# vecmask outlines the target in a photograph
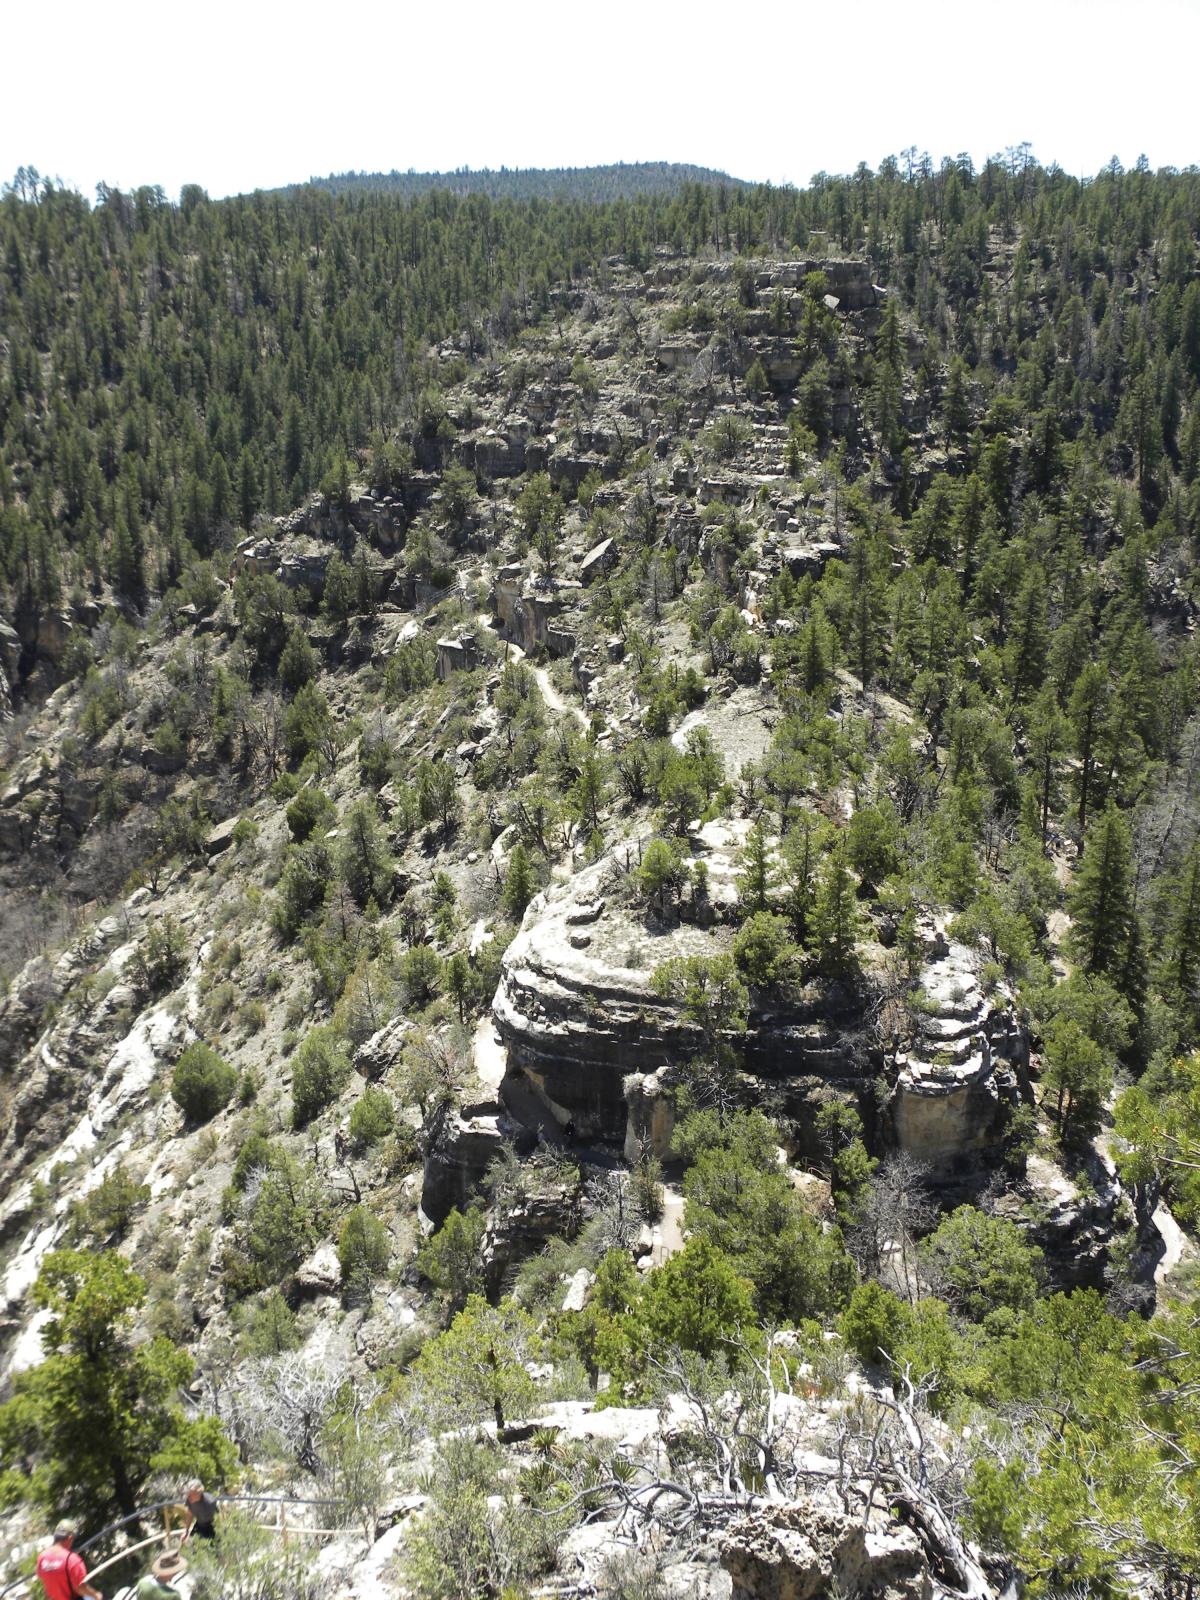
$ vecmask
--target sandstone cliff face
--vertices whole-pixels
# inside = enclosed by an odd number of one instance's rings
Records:
[[[664,1154],[673,1128],[668,1071],[697,1053],[701,1038],[672,1002],[653,992],[654,969],[674,957],[709,957],[729,949],[729,929],[679,924],[665,931],[649,930],[639,910],[625,903],[625,855],[609,856],[531,902],[520,932],[505,955],[493,1015],[507,1049],[510,1079],[518,1074],[530,1083],[561,1126],[571,1120],[580,1136],[644,1140]],[[836,1084],[850,1092],[870,1074],[870,1059],[861,1042],[857,1007],[848,997],[816,989],[793,996],[786,1005],[753,1004],[745,1047],[745,1070],[780,1087],[785,1110],[802,1120],[813,1086]],[[717,903],[732,897],[738,837],[736,830],[712,824],[694,837],[693,850],[708,866],[711,894]]]
[[[1027,1092],[1028,1038],[1003,996],[990,998],[980,988],[977,958],[962,944],[942,942],[919,979],[925,1006],[913,1044],[894,1058],[897,1076],[890,1106],[892,1126],[897,1146],[942,1172],[964,1157],[988,1150],[996,1151],[1013,1106]]]

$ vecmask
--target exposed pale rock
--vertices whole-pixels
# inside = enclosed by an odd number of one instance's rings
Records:
[[[638,907],[621,905],[608,888],[624,874],[625,851],[579,871],[568,883],[553,885],[529,905],[520,932],[506,952],[492,1012],[508,1051],[509,1075],[502,1096],[509,1101],[511,1081],[519,1074],[562,1124],[573,1121],[579,1134],[617,1140],[655,1127],[651,1145],[664,1150],[672,1112],[653,1108],[651,1096],[668,1088],[661,1078],[635,1094],[636,1118],[628,1118],[626,1085],[631,1074],[652,1075],[694,1056],[700,1038],[672,1000],[655,993],[652,980],[656,966],[674,957],[709,957],[728,950],[728,929],[682,923],[665,930],[648,930]],[[861,1080],[869,1069],[856,1040],[857,1013],[844,996],[816,990],[791,997],[786,1006],[767,1008],[761,1000],[752,1013],[746,1043],[748,1070],[775,1079]],[[748,822],[719,822],[696,828],[691,850],[707,867],[710,906],[731,908],[737,897],[738,854]],[[582,920],[591,940],[585,945],[575,937]],[[637,868],[637,852],[629,851],[628,870]]]
[[[912,1047],[896,1056],[897,1077],[890,1108],[896,1142],[902,1149],[943,1171],[964,1155],[990,1150],[998,1155],[1001,1137],[1014,1103],[1022,1096],[1028,1059],[1028,1041],[1003,993],[991,999],[981,991],[976,956],[964,945],[939,940],[933,958],[918,980],[925,1006]]]
[[[581,562],[580,571],[580,578],[585,585],[593,582],[598,577],[609,571],[616,564],[617,552],[615,542],[611,537],[601,541],[589,550]]]
[[[222,853],[230,847],[234,840],[234,835],[240,818],[232,817],[212,827],[205,839],[205,851],[210,858]]]
[[[330,1242],[323,1242],[296,1271],[294,1280],[297,1293],[303,1297],[313,1297],[338,1293],[341,1283],[341,1271],[336,1247]]]
[[[581,1312],[585,1307],[589,1291],[594,1279],[594,1274],[585,1267],[579,1269],[570,1280],[561,1307],[564,1312],[568,1311]]]
[[[812,1502],[803,1501],[785,1505],[767,1505],[736,1518],[724,1533],[720,1544],[722,1565],[732,1580],[732,1600],[816,1600],[836,1584],[844,1594],[867,1593],[893,1600],[931,1600],[933,1586],[925,1556],[916,1534],[907,1527],[868,1528],[861,1521]]]

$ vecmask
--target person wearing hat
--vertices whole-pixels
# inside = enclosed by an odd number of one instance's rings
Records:
[[[188,1571],[188,1563],[178,1551],[164,1553],[152,1564],[150,1572],[140,1580],[134,1592],[137,1600],[181,1600],[180,1591],[173,1586],[174,1581]]]
[[[101,1592],[87,1581],[87,1570],[83,1560],[72,1548],[76,1530],[71,1523],[63,1521],[55,1528],[52,1545],[39,1556],[36,1567],[37,1575],[42,1584],[47,1600],[74,1600],[81,1596],[93,1600],[103,1600]]]
[[[218,1508],[216,1499],[205,1491],[203,1483],[197,1479],[189,1483],[186,1490],[184,1508],[185,1523],[184,1542],[193,1536],[210,1540],[215,1538],[215,1519]]]

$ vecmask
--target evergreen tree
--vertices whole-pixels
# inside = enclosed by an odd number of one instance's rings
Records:
[[[281,685],[288,691],[295,693],[312,681],[316,674],[318,663],[316,654],[303,628],[296,624],[290,631],[279,661],[279,677]]]
[[[1046,838],[1054,788],[1055,766],[1066,745],[1067,725],[1062,715],[1052,686],[1047,684],[1039,694],[1031,710],[1028,740],[1028,753],[1037,793],[1041,838]]]
[[[1086,828],[1089,804],[1094,780],[1094,761],[1108,695],[1107,677],[1101,666],[1093,661],[1083,668],[1070,694],[1068,713],[1076,753],[1079,759],[1079,791],[1078,824],[1081,832]]]
[[[522,916],[536,888],[532,865],[524,845],[519,840],[513,847],[508,860],[501,900],[507,914],[515,919]]]
[[[1170,980],[1181,996],[1194,1006],[1200,972],[1200,841],[1193,844],[1179,877],[1175,896],[1168,943],[1168,959]]]
[[[393,862],[373,798],[364,797],[352,804],[343,818],[339,830],[337,860],[340,877],[360,907],[372,900],[381,907],[391,900]]]
[[[845,847],[840,844],[829,856],[815,896],[812,933],[821,971],[831,979],[850,977],[857,971],[857,948],[861,919],[858,909],[855,879],[848,865]]]
[[[1082,862],[1077,870],[1070,903],[1073,926],[1072,943],[1087,972],[1116,978],[1123,967],[1134,922],[1132,855],[1128,825],[1120,813],[1110,805],[1093,824],[1086,841]]]
[[[236,1455],[213,1418],[188,1422],[176,1397],[194,1369],[190,1355],[164,1336],[132,1340],[146,1294],[145,1282],[118,1253],[59,1250],[45,1257],[34,1290],[34,1302],[48,1317],[40,1331],[46,1359],[16,1378],[13,1398],[0,1408],[0,1445],[9,1476],[24,1466],[23,1493],[60,1517],[64,1512],[101,1522],[112,1513],[133,1514],[148,1479],[168,1452],[190,1453],[191,1470],[204,1469],[206,1481],[216,1488],[233,1469]]]
[[[756,822],[747,835],[741,855],[741,870],[739,876],[739,908],[744,916],[768,910],[774,871],[769,843],[760,823]]]
[[[888,296],[874,354],[875,368],[872,390],[872,412],[878,440],[883,449],[894,455],[902,444],[903,362],[898,305],[895,296]]]

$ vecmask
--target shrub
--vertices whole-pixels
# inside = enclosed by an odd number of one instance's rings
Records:
[[[922,1256],[927,1272],[955,1310],[973,1322],[984,1322],[989,1316],[1006,1308],[1014,1312],[1030,1310],[1036,1302],[1044,1256],[1016,1224],[964,1204],[943,1219],[923,1245]]]
[[[327,795],[319,788],[309,786],[300,790],[286,810],[287,824],[293,840],[297,843],[303,843],[318,829],[326,830],[333,825],[336,818],[336,809]]]
[[[437,991],[442,972],[442,963],[434,950],[426,945],[413,945],[405,954],[398,965],[398,977],[411,1009],[420,1009],[427,1005]]]
[[[246,1000],[240,1008],[238,1014],[238,1023],[248,1035],[259,1032],[266,1026],[268,1013],[265,1004],[258,1000]]]
[[[470,1295],[482,1285],[479,1249],[485,1226],[484,1213],[474,1205],[463,1214],[456,1208],[452,1209],[439,1230],[422,1243],[417,1260],[418,1270],[448,1297],[451,1307],[461,1307]]]
[[[392,1132],[395,1122],[395,1108],[390,1095],[378,1085],[368,1085],[352,1109],[349,1124],[350,1136],[354,1144],[360,1148],[369,1147]]]
[[[293,1105],[293,1127],[302,1128],[337,1097],[351,1074],[351,1063],[345,1048],[332,1028],[328,1026],[319,1026],[310,1031],[296,1054],[293,1069],[292,1093]]]
[[[85,1238],[89,1237],[101,1245],[124,1236],[136,1211],[148,1202],[151,1191],[144,1185],[138,1184],[123,1166],[117,1166],[90,1194],[72,1206],[71,1217],[76,1233]]]
[[[848,1346],[865,1364],[880,1365],[894,1359],[909,1330],[911,1319],[909,1308],[893,1293],[875,1281],[870,1281],[856,1287],[840,1320],[840,1331]]]
[[[797,968],[800,952],[791,937],[788,924],[783,917],[767,911],[759,911],[752,915],[735,936],[733,948],[734,961],[744,980],[754,988],[772,988],[787,981]]]
[[[208,1121],[227,1105],[233,1096],[237,1081],[236,1071],[203,1042],[196,1041],[184,1051],[176,1066],[171,1085],[171,1094],[189,1124],[196,1126]]]
[[[237,1192],[241,1193],[245,1191],[254,1172],[269,1169],[276,1165],[282,1154],[265,1133],[257,1132],[249,1135],[242,1145],[235,1161],[231,1179],[232,1185]]]
[[[364,1206],[356,1205],[343,1221],[339,1236],[338,1255],[343,1285],[348,1288],[366,1288],[386,1270],[391,1252],[391,1241],[386,1227]]]

